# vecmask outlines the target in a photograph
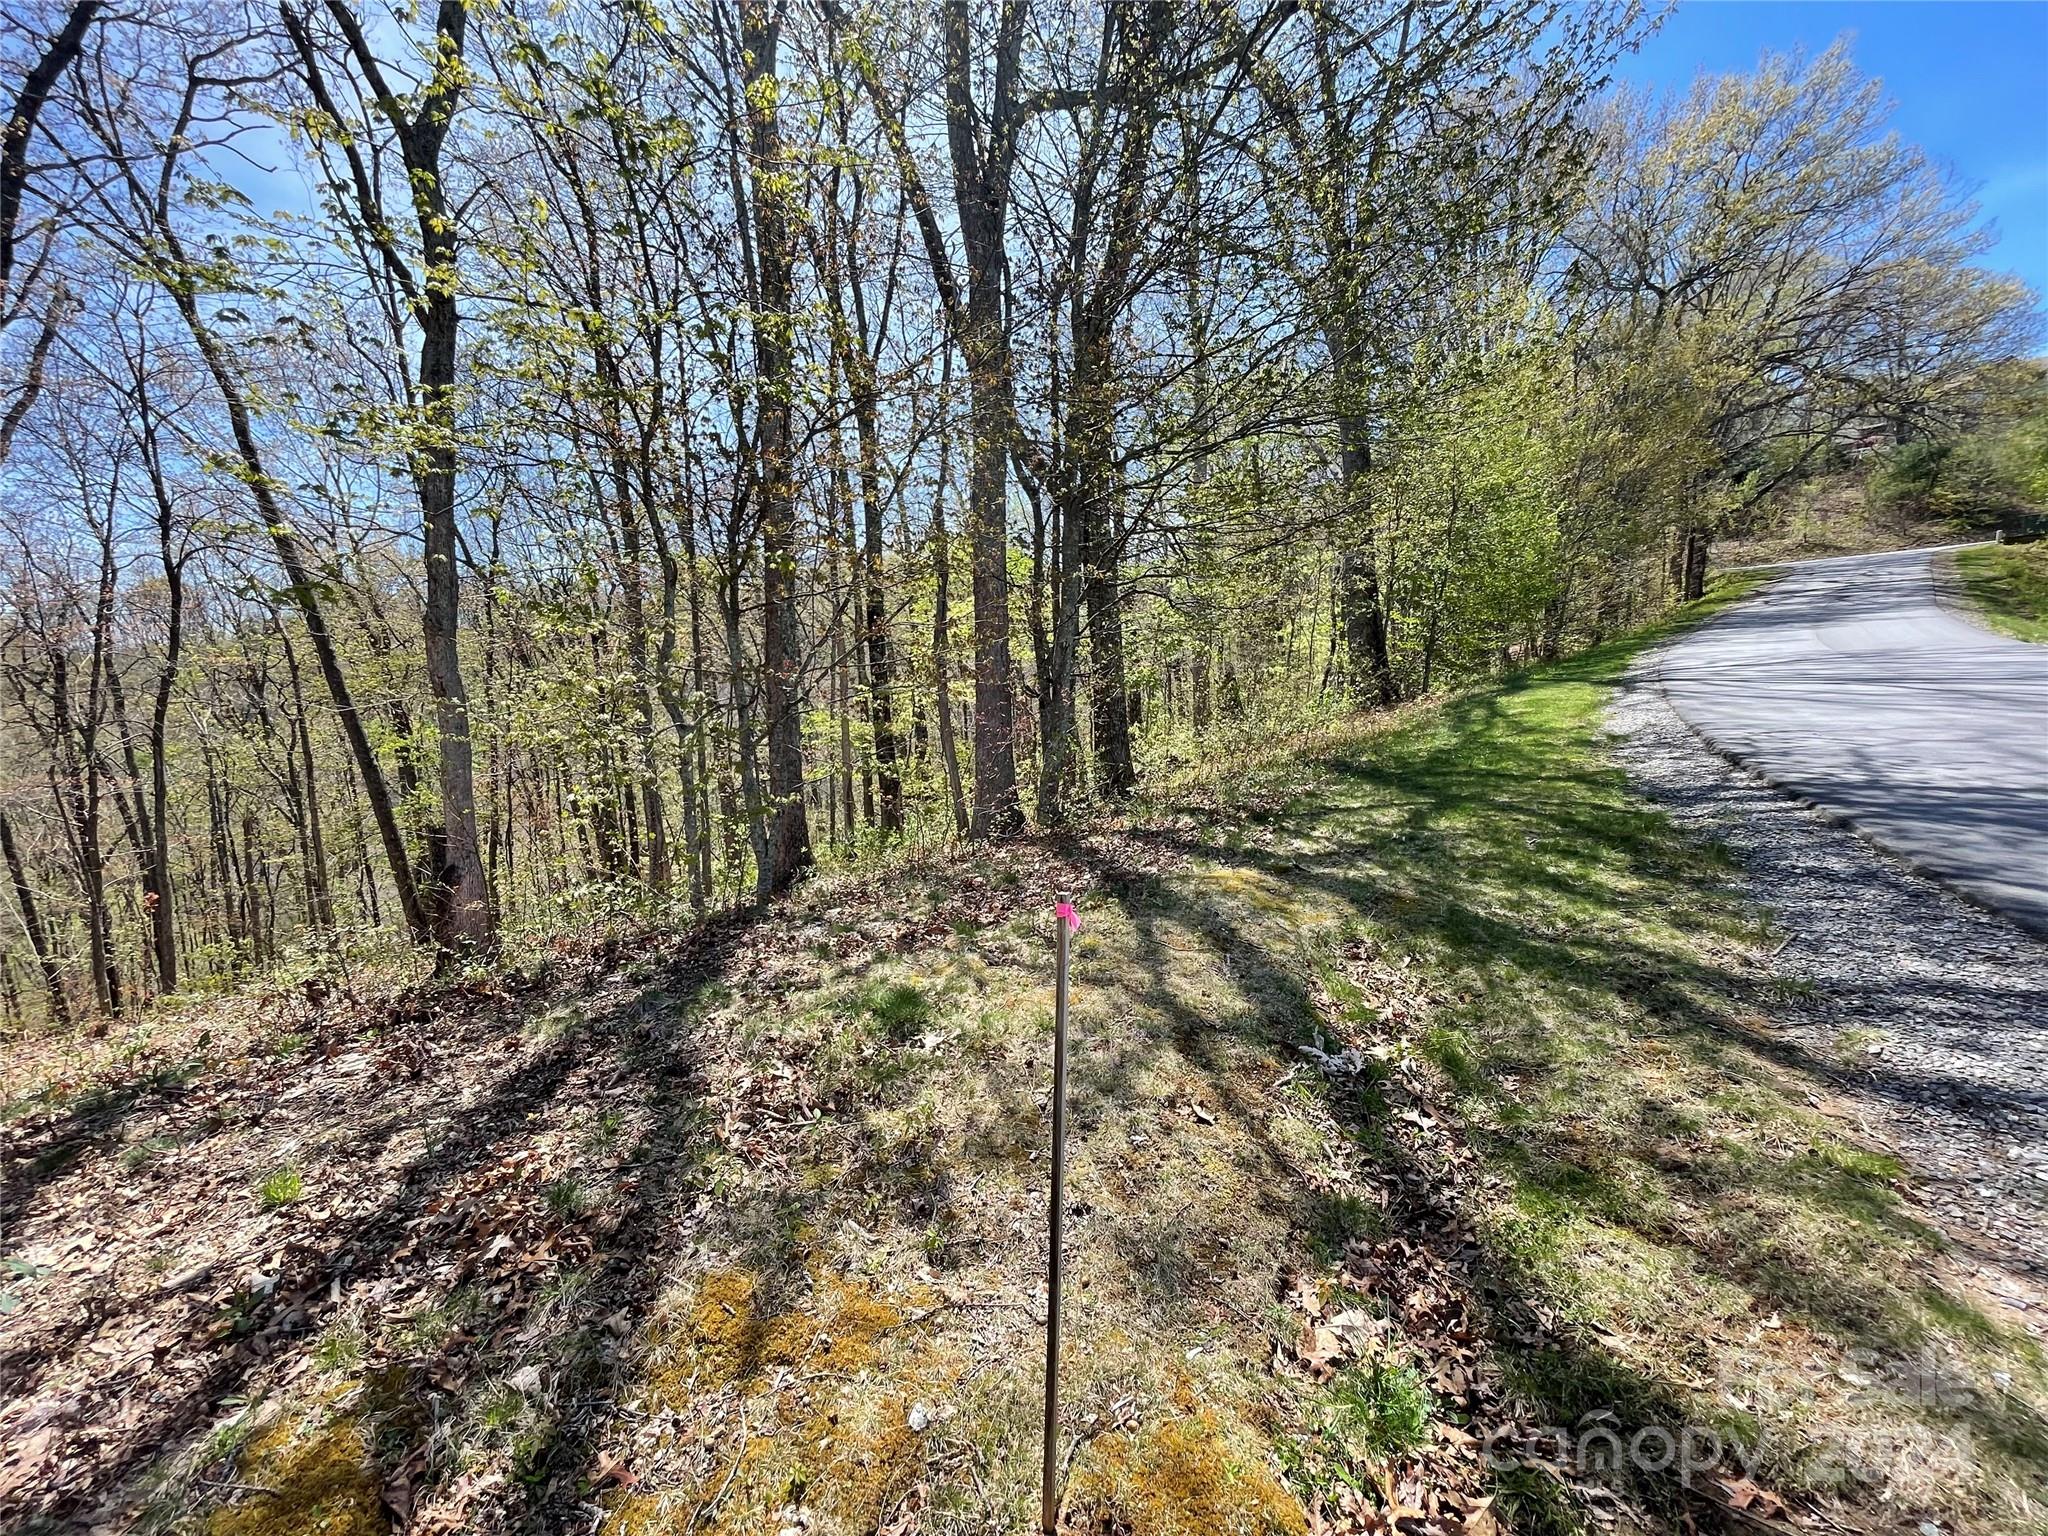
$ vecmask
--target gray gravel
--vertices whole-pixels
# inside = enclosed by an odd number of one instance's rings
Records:
[[[2005,918],[1973,906],[1712,752],[1673,709],[1660,684],[1661,652],[1638,661],[1608,715],[1615,756],[1634,784],[1683,825],[1725,845],[1740,865],[1746,894],[1771,909],[1789,941],[1771,962],[1778,975],[1811,985],[1811,992],[1788,1003],[1775,1023],[1874,1139],[1894,1147],[1915,1173],[1922,1214],[1954,1240],[1957,1259],[1974,1266],[1985,1288],[2042,1329],[2048,1284],[2048,945]]]

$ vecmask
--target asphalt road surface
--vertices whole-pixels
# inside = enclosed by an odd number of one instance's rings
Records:
[[[2002,637],[1958,615],[1936,595],[1932,550],[1914,550],[1791,564],[1762,591],[1666,649],[1661,680],[1678,712],[1713,743],[1779,785],[1845,818],[1875,842],[2040,933],[2048,934],[2048,648]]]

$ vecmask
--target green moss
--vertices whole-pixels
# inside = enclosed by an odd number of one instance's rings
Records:
[[[1206,1408],[1178,1414],[1135,1431],[1110,1434],[1093,1443],[1084,1454],[1067,1493],[1066,1506],[1070,1520],[1106,1519],[1129,1536],[1306,1536],[1306,1517],[1298,1500],[1284,1487],[1259,1455],[1232,1440],[1215,1411]]]
[[[383,1536],[391,1529],[381,1504],[381,1480],[374,1470],[359,1421],[344,1415],[310,1424],[287,1417],[248,1441],[237,1460],[236,1483],[263,1491],[213,1511],[205,1525],[206,1536]]]
[[[846,1375],[877,1363],[882,1338],[905,1323],[906,1313],[862,1282],[824,1274],[814,1279],[810,1307],[779,1307],[756,1275],[742,1270],[719,1270],[702,1279],[687,1313],[679,1343],[663,1344],[672,1357],[651,1379],[659,1400],[685,1405],[695,1390],[756,1384],[780,1367],[802,1367],[806,1372]]]

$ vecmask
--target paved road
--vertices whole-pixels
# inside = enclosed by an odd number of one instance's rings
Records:
[[[1871,839],[2039,932],[2048,933],[2048,648],[2001,637],[1955,614],[1936,597],[1931,550],[1809,561],[1788,567],[1766,589],[1669,648],[1663,658],[1663,683],[1678,712],[1716,744],[1781,785],[1850,820]]]

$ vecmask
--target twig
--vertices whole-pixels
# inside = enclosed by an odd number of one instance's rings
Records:
[[[745,1404],[740,1405],[740,1423],[739,1450],[735,1455],[724,1481],[711,1501],[693,1512],[685,1536],[696,1531],[700,1519],[715,1514],[732,1483],[746,1454],[747,1440],[747,1418]]]
[[[280,1490],[267,1486],[201,1477],[200,1481],[209,1487],[231,1493],[260,1495],[275,1498],[283,1498]]]

